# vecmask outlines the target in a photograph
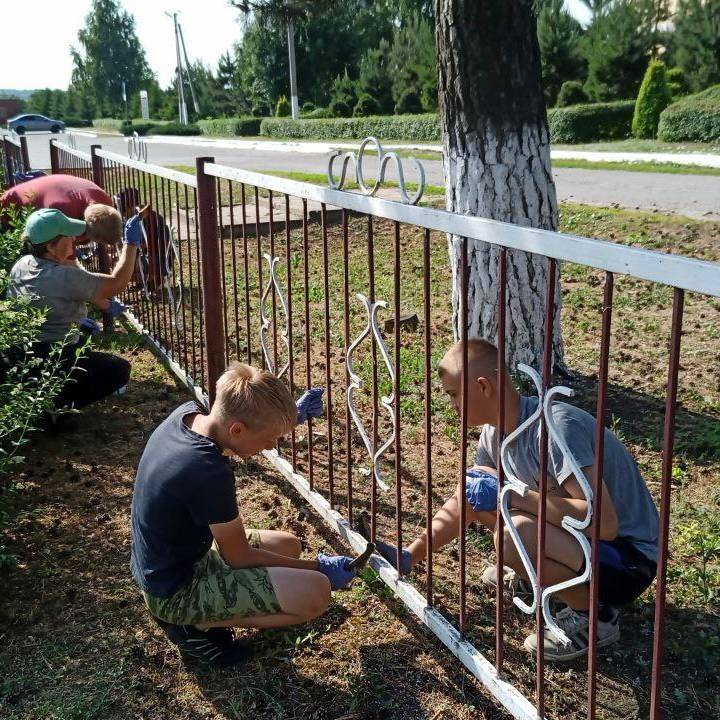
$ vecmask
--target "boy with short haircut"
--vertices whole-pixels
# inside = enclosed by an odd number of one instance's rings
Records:
[[[273,628],[309,621],[327,610],[331,590],[344,588],[357,573],[346,568],[351,558],[319,554],[316,560],[300,560],[301,544],[293,534],[279,531],[245,529],[236,500],[235,478],[228,455],[249,457],[271,447],[297,423],[322,414],[321,389],[310,389],[296,404],[284,384],[272,374],[236,362],[217,381],[216,398],[208,415],[193,401],[181,405],[152,433],[139,463],[133,496],[131,519],[132,542],[131,561],[132,576],[142,591],[148,610],[183,654],[217,667],[237,663],[249,657],[248,647],[234,641],[231,628]]]
[[[603,491],[600,534],[598,647],[619,640],[618,607],[630,603],[645,591],[656,575],[659,515],[635,462],[626,447],[606,427],[604,442]],[[468,426],[483,426],[476,455],[476,468],[468,472],[466,487],[466,525],[477,521],[494,531],[497,512],[496,428],[498,404],[497,350],[491,343],[478,339],[468,340]],[[580,485],[555,441],[549,442],[545,578],[545,587],[580,576],[584,569],[584,555],[578,542],[560,526],[565,515],[580,519],[586,516],[587,502]],[[525,498],[511,493],[512,518],[530,558],[535,562],[540,478],[540,423],[538,419],[510,444],[509,458],[514,474],[531,488]],[[556,612],[555,620],[573,643],[567,649],[547,628],[543,639],[544,655],[547,660],[570,660],[587,653],[589,629],[589,585],[585,583],[556,594],[568,606]],[[592,487],[594,482],[596,418],[578,408],[562,402],[552,403],[552,414],[557,428]],[[461,486],[434,517],[432,524],[432,549],[436,552],[458,536]],[[442,386],[460,414],[463,345],[459,342],[446,353],[438,368]],[[505,386],[506,417],[504,432],[506,437],[535,412],[539,398],[519,395],[506,375]],[[515,591],[531,591],[521,558],[506,528],[503,539],[505,563],[503,579]],[[427,538],[424,533],[402,551],[404,573],[425,558]],[[395,546],[376,541],[377,550],[394,566],[397,558]],[[484,584],[497,585],[495,565],[483,572]],[[526,638],[525,649],[535,653],[538,641],[535,633]]]

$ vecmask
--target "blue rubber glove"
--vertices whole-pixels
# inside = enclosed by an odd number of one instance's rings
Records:
[[[94,320],[88,317],[81,319],[78,325],[82,333],[92,336],[102,331],[100,325]]]
[[[304,393],[296,403],[297,407],[297,424],[301,424],[307,421],[308,418],[313,418],[320,417],[324,411],[322,397],[324,390],[323,388],[312,388]]]
[[[496,476],[479,470],[469,470],[466,474],[466,497],[468,502],[475,512],[486,511],[495,511],[497,508],[497,498],[498,488]]]
[[[123,241],[125,244],[136,247],[140,247],[143,239],[142,228],[142,219],[137,214],[126,221],[124,228]]]
[[[115,298],[111,298],[109,302],[108,306],[105,312],[109,314],[114,318],[119,316],[123,314],[128,308],[127,306]]]
[[[376,538],[375,540],[376,550],[381,556],[391,564],[393,568],[397,569],[397,550],[395,545],[392,545]],[[402,573],[405,575],[409,574],[412,568],[410,552],[406,549],[403,549],[401,553]]]
[[[330,582],[332,590],[338,590],[345,589],[350,582],[356,577],[357,573],[356,569],[348,570],[347,566],[352,562],[352,558],[345,556],[329,556],[319,552],[317,558],[319,571],[326,575]]]

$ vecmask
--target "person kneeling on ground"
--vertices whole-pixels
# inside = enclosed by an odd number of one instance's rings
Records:
[[[54,401],[56,408],[72,407],[78,409],[101,399],[126,386],[130,376],[130,364],[124,359],[111,354],[87,350],[76,360],[77,345],[83,335],[94,334],[100,330],[98,324],[87,316],[87,302],[117,317],[126,307],[113,297],[128,285],[134,268],[137,247],[141,239],[139,215],[126,223],[121,255],[111,274],[92,273],[80,266],[76,259],[76,245],[84,240],[86,222],[69,218],[57,209],[40,209],[28,216],[23,237],[28,253],[19,259],[11,269],[7,290],[8,297],[28,298],[33,305],[47,309],[47,316],[40,327],[38,339],[31,349],[35,357],[49,357],[56,343],[65,341],[61,362],[70,377]],[[4,375],[25,356],[25,348],[10,348],[0,362],[0,375]]]
[[[159,425],[149,439],[138,466],[131,509],[131,570],[149,611],[183,655],[213,666],[224,666],[243,661],[251,654],[247,646],[235,641],[231,628],[275,628],[309,621],[327,610],[331,590],[345,588],[357,572],[346,568],[351,558],[319,554],[316,560],[300,559],[301,543],[293,534],[280,531],[246,529],[238,508],[234,474],[228,455],[245,458],[274,447],[277,439],[291,430],[297,423],[322,414],[321,388],[307,391],[296,405],[284,384],[272,374],[236,362],[218,379],[214,404],[206,415],[193,400],[180,406]]]
[[[618,607],[631,603],[649,587],[656,574],[659,515],[632,455],[607,427],[604,440],[603,488],[600,536],[598,646],[603,647],[619,640]],[[497,512],[496,425],[499,400],[497,388],[497,349],[489,342],[473,338],[468,344],[468,426],[483,426],[476,455],[477,467],[467,472],[465,525],[478,522],[494,531]],[[579,543],[560,526],[564,515],[580,519],[586,516],[587,501],[558,444],[552,439],[549,446],[545,576],[545,587],[577,577],[584,571],[585,559]],[[540,420],[535,421],[510,445],[509,460],[517,476],[531,488],[525,498],[511,493],[513,522],[530,557],[535,563],[540,479]],[[556,593],[562,602],[553,604],[556,622],[572,641],[567,648],[546,628],[543,643],[546,660],[570,660],[588,652],[589,587],[587,583]],[[564,402],[553,402],[552,415],[561,436],[592,487],[594,483],[596,419],[588,413]],[[458,536],[461,486],[432,520],[432,548],[435,553]],[[447,352],[438,368],[442,385],[459,414],[461,397],[462,344],[458,343]],[[506,375],[506,424],[504,430],[506,437],[537,410],[538,398],[519,395]],[[532,593],[525,570],[507,527],[502,538],[506,566],[503,580],[515,592]],[[425,532],[402,551],[403,571],[407,573],[426,556],[427,539]],[[395,546],[376,541],[377,550],[395,567],[397,556]],[[495,587],[497,582],[495,565],[483,573],[483,583]],[[535,653],[538,641],[535,633],[525,640],[525,649]],[[496,548],[500,539],[495,532]]]

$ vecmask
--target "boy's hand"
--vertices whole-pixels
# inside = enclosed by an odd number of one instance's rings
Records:
[[[352,562],[352,558],[345,556],[329,556],[319,552],[317,557],[318,567],[319,571],[326,575],[330,582],[332,590],[338,590],[345,589],[350,582],[357,576],[357,569],[348,569]]]
[[[137,214],[126,221],[124,228],[123,239],[123,243],[135,247],[139,247],[141,244],[143,239],[142,230],[142,219],[141,214]]]
[[[498,489],[496,476],[480,470],[468,470],[466,474],[466,497],[473,510],[477,512],[485,511],[485,512],[497,510],[497,495]]]
[[[304,393],[296,403],[297,409],[297,424],[301,424],[305,422],[310,418],[320,417],[324,412],[322,397],[324,390],[323,388],[311,388]]]
[[[94,320],[88,317],[81,320],[78,324],[80,331],[89,336],[93,336],[101,332],[101,328],[99,324]]]
[[[123,314],[129,307],[127,306],[115,298],[111,298],[107,307],[106,312],[114,318],[119,316]]]

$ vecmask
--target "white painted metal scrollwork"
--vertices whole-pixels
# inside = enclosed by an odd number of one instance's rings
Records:
[[[268,264],[270,272],[268,283],[261,297],[260,310],[261,327],[260,332],[261,345],[266,365],[269,371],[279,377],[286,373],[289,367],[289,316],[285,298],[276,274],[276,268],[281,258],[277,257],[272,258],[269,254],[264,253],[263,256]],[[276,372],[275,364],[267,345],[267,334],[272,321],[266,314],[266,302],[273,286],[285,319],[285,327],[281,330],[280,335],[288,354],[288,360],[280,370]]]
[[[371,463],[371,472],[377,486],[386,493],[390,487],[382,480],[381,461],[384,454],[395,440],[396,428],[394,410],[395,397],[394,392],[386,396],[381,396],[380,402],[387,412],[390,420],[392,430],[388,438],[374,452],[371,440],[354,403],[354,391],[363,389],[363,381],[355,371],[353,365],[353,356],[356,349],[359,345],[371,332],[376,341],[390,377],[393,388],[395,376],[393,365],[377,321],[377,313],[380,308],[387,308],[388,304],[383,301],[372,302],[364,295],[359,293],[355,296],[365,307],[367,314],[367,324],[365,328],[349,347],[347,352],[346,365],[350,381],[347,390],[347,401],[348,409],[362,439]]]
[[[147,144],[141,139],[136,131],[131,136],[127,138],[128,152],[128,157],[133,160],[144,162],[147,162],[148,153],[147,150]]]
[[[394,161],[398,176],[398,184],[403,204],[417,205],[423,194],[425,186],[425,173],[422,164],[415,158],[410,158],[415,165],[418,176],[418,189],[412,197],[408,196],[401,158],[396,152],[385,152],[379,140],[373,137],[369,137],[364,139],[360,145],[357,155],[351,151],[344,153],[338,150],[331,155],[328,162],[328,183],[331,188],[341,190],[346,182],[348,165],[352,163],[355,173],[355,179],[364,195],[374,196],[384,181],[387,166],[390,161]],[[366,186],[363,171],[363,162],[367,146],[372,143],[375,145],[378,156],[378,177],[372,187]],[[342,164],[340,178],[336,183],[333,171],[334,159],[342,155]]]
[[[586,477],[556,426],[552,414],[552,405],[557,395],[574,396],[574,390],[563,386],[553,387],[544,392],[539,374],[533,368],[519,363],[518,369],[531,378],[537,389],[539,401],[536,411],[504,439],[501,448],[501,460],[506,480],[500,496],[500,508],[506,526],[520,557],[533,590],[533,599],[530,605],[517,596],[513,598],[514,604],[525,613],[532,614],[536,611],[538,600],[540,600],[546,626],[562,643],[569,645],[571,641],[555,622],[550,610],[550,597],[560,591],[589,582],[591,572],[591,546],[583,531],[590,525],[593,511],[593,492]],[[581,547],[585,560],[584,572],[578,576],[545,588],[538,599],[538,594],[540,590],[534,562],[530,557],[514,524],[510,506],[512,492],[525,498],[530,487],[517,475],[510,451],[513,442],[544,414],[548,432],[548,443],[555,441],[582,489],[587,503],[586,516],[580,520],[567,515],[562,518],[561,526],[576,539]]]
[[[77,149],[77,145],[76,136],[73,132],[68,132],[66,133],[67,139],[67,143],[69,147],[76,150]]]

